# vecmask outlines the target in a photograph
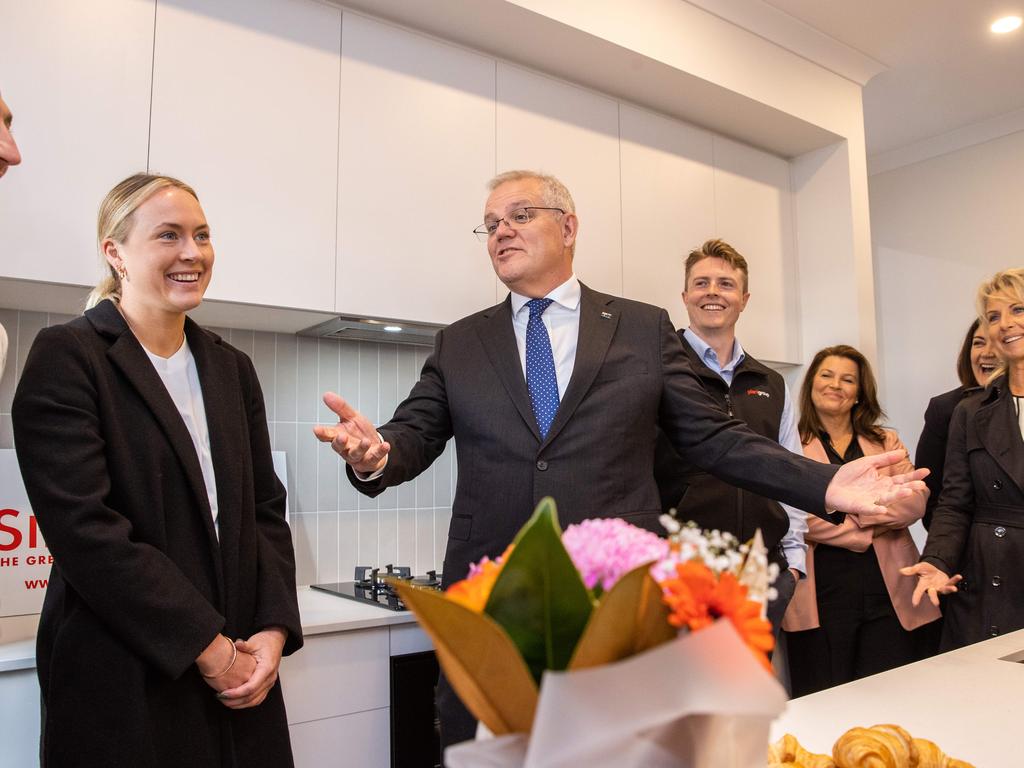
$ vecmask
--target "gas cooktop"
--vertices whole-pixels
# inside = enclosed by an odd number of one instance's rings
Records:
[[[397,611],[408,610],[393,587],[394,582],[400,581],[421,587],[440,590],[441,575],[431,570],[424,576],[413,577],[410,567],[387,564],[383,573],[380,568],[369,566],[356,566],[354,581],[314,584],[312,588],[361,602],[373,604],[386,609]]]

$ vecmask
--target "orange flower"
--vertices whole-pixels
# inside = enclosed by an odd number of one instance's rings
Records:
[[[445,595],[455,602],[477,613],[482,613],[492,589],[502,568],[514,546],[510,544],[502,555],[493,561],[486,557],[477,565],[471,566],[469,575],[466,579],[454,583],[446,590]]]
[[[663,582],[664,600],[671,610],[669,621],[675,626],[688,628],[692,631],[703,629],[722,617],[728,618],[745,643],[750,647],[766,669],[771,669],[767,653],[772,650],[774,643],[770,622],[760,616],[761,608],[758,603],[747,599],[747,587],[741,584],[732,573],[724,573],[718,578],[702,563],[694,561],[676,564],[676,576]]]

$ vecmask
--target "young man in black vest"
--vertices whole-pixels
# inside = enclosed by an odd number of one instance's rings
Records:
[[[734,332],[737,321],[748,301],[748,268],[745,258],[726,242],[711,239],[689,254],[685,266],[685,289],[681,295],[689,316],[689,328],[678,331],[691,365],[705,387],[728,415],[741,421],[757,433],[774,440],[795,453],[802,453],[792,401],[782,376],[744,352]],[[772,562],[780,564],[780,575],[775,585],[779,596],[769,604],[768,615],[776,635],[796,583],[805,566],[805,513],[726,483],[683,460],[664,437],[660,435],[655,470],[664,509],[676,508],[680,521],[693,520],[704,528],[731,532],[745,542],[760,528]]]

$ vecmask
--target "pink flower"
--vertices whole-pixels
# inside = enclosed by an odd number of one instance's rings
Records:
[[[655,534],[636,527],[618,518],[590,519],[568,527],[563,533],[562,542],[589,590],[598,586],[603,590],[608,590],[625,574],[644,563],[661,560],[667,557],[669,552],[668,542]]]

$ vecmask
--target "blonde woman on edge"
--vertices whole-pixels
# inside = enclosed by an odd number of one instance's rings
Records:
[[[918,577],[913,601],[938,604],[938,594],[951,595],[944,603],[945,617],[940,650],[949,650],[1024,628],[1024,575],[1021,564],[1024,553],[1024,268],[1001,271],[980,286],[977,298],[978,317],[1000,362],[985,388],[961,401],[954,412],[950,428],[942,491],[934,513],[920,564],[903,569],[905,574]]]
[[[46,768],[223,768],[292,766],[285,709],[277,673],[281,656],[302,646],[291,539],[284,517],[285,492],[273,471],[262,395],[252,363],[245,355],[185,316],[200,303],[212,276],[214,255],[210,230],[195,192],[181,180],[140,173],[117,184],[101,203],[97,236],[108,274],[94,292],[83,317],[40,331],[27,359],[12,409],[17,456],[34,513],[54,559],[37,636],[37,666],[43,701],[42,760]]]

